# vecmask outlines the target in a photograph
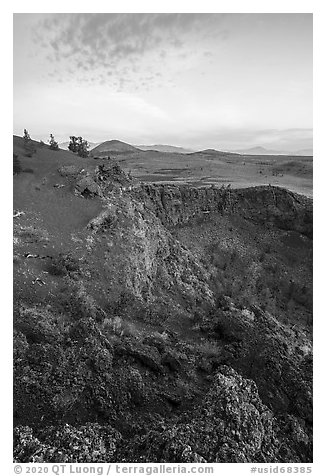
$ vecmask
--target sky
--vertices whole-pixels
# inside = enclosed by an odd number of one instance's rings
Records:
[[[223,150],[234,150],[259,146],[282,151],[296,151],[312,147],[312,14],[302,13],[276,14],[211,14],[187,13],[55,14],[15,13],[14,18],[14,134],[21,135],[26,127],[32,138],[47,140],[51,132],[59,142],[68,141],[70,135],[82,136],[92,142],[117,139],[133,144],[167,144],[196,149],[213,148]]]

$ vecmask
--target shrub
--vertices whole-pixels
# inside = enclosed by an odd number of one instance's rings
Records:
[[[78,152],[78,148],[77,137],[75,136],[70,136],[70,142],[68,146],[68,149],[74,153],[76,153]]]
[[[22,172],[27,173],[34,173],[34,170],[31,168],[26,168],[22,170],[24,171]]]
[[[27,151],[25,155],[28,157],[32,157],[33,153],[37,152],[36,151],[34,147],[30,136],[27,130],[25,128],[24,131],[24,137],[23,135],[24,143],[24,147],[26,151]]]
[[[88,152],[89,145],[86,139],[85,141],[81,136],[78,137],[74,136],[70,136],[70,142],[68,148],[71,151],[78,154],[81,157],[87,157],[89,154],[89,150]]]
[[[53,134],[50,134],[50,141],[49,139],[50,149],[53,150],[58,150],[59,148],[57,141],[55,141]]]
[[[30,135],[27,130],[28,129],[24,129],[24,133],[23,137],[25,145],[29,143],[30,140],[31,142],[31,138]]]

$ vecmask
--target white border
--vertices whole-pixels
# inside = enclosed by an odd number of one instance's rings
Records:
[[[8,475],[13,473],[11,462],[12,454],[12,440],[11,436],[12,420],[12,264],[12,169],[11,161],[13,116],[12,111],[12,13],[37,13],[41,12],[53,13],[54,8],[56,13],[81,12],[110,12],[114,13],[143,12],[249,13],[314,13],[314,235],[314,347],[315,351],[314,366],[314,414],[315,418],[313,474],[323,475],[326,471],[324,461],[325,422],[324,385],[323,350],[326,335],[325,330],[326,317],[323,312],[325,305],[323,301],[325,268],[323,239],[326,235],[324,228],[324,209],[326,129],[323,119],[326,110],[325,93],[326,84],[325,71],[325,37],[326,23],[324,2],[320,1],[287,0],[261,1],[246,0],[248,1],[234,0],[189,2],[173,1],[122,1],[117,2],[103,1],[78,1],[58,0],[54,3],[29,0],[2,3],[0,19],[1,25],[0,29],[2,54],[1,91],[2,95],[1,108],[1,138],[2,182],[0,191],[1,215],[1,254],[3,262],[1,277],[2,328],[1,337],[2,391],[1,439],[0,446],[2,456],[1,461],[5,467],[0,473]],[[231,465],[219,465],[215,473],[230,474],[226,467],[230,466],[235,474],[246,474],[247,470],[239,464],[235,466]]]

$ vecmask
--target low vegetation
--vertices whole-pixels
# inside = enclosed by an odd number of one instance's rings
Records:
[[[59,148],[58,143],[55,139],[53,135],[54,134],[50,134],[49,145],[51,150],[58,150]]]
[[[88,150],[89,146],[88,142],[81,137],[71,136],[70,137],[70,142],[68,146],[69,150],[75,153],[79,156],[84,158],[88,156],[89,155],[89,151]]]

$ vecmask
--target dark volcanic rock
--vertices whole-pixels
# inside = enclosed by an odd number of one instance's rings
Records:
[[[287,423],[292,429],[282,427],[280,423],[270,410],[261,402],[256,385],[253,381],[242,378],[236,371],[229,367],[223,365],[215,375],[210,389],[198,408],[191,414],[180,418],[179,422],[162,429],[153,430],[142,437],[135,438],[122,452],[121,456],[125,461],[150,462],[277,462],[283,461],[285,450],[289,459],[294,462],[305,461],[311,457],[309,443],[309,439],[300,423],[294,417]]]
[[[121,434],[109,426],[104,427],[94,423],[83,426],[75,427],[67,424],[59,427],[50,427],[40,433],[38,437],[35,437],[31,428],[27,426],[19,426],[15,429],[14,436],[15,443],[14,458],[14,462],[29,462],[38,463],[49,462],[72,463],[79,462],[100,463],[114,461],[117,447],[121,439]]]
[[[187,186],[147,184],[136,190],[137,194],[154,212],[160,218],[164,224],[168,226],[187,223],[191,219],[205,216],[207,214],[217,212],[223,214],[237,214],[256,223],[273,225],[286,230],[295,230],[310,237],[312,236],[312,200],[282,188],[271,186],[264,186],[240,189],[209,187],[199,189]]]
[[[147,302],[157,298],[162,298],[177,305],[181,302],[189,306],[196,301],[205,303],[210,306],[213,302],[212,295],[207,282],[207,274],[202,266],[191,253],[176,241],[158,218],[130,194],[121,195],[120,191],[112,191],[101,213],[89,222],[87,227],[90,231],[89,242],[93,243],[91,247],[93,253],[101,253],[105,258],[105,270],[107,274],[107,287],[111,295],[127,291],[138,299]]]
[[[80,195],[86,196],[84,197],[100,196],[102,195],[100,186],[97,184],[91,176],[85,176],[76,182],[76,190],[82,194]]]

